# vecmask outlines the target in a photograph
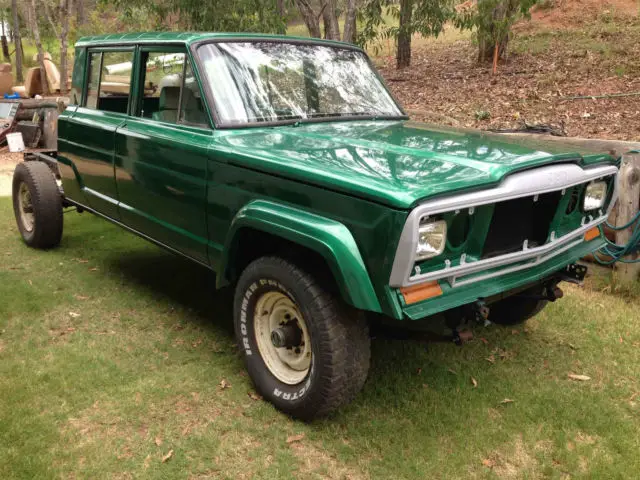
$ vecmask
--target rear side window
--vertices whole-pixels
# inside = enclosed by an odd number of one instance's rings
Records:
[[[133,51],[124,52],[110,51],[108,52],[95,52],[90,54],[89,63],[88,89],[85,106],[99,110],[122,113],[128,113],[128,105],[131,89],[131,80]]]
[[[96,109],[98,104],[98,93],[102,53],[91,53],[89,59],[89,64],[87,94],[86,102],[85,103],[86,107]]]

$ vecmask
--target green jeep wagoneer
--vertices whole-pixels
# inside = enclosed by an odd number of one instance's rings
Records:
[[[369,321],[423,326],[445,317],[455,335],[459,324],[474,321],[512,324],[524,321],[562,293],[556,285],[562,280],[580,282],[586,270],[573,262],[604,245],[598,229],[615,200],[618,162],[611,156],[552,151],[548,146],[533,148],[493,135],[436,128],[410,122],[361,48],[338,42],[260,35],[168,32],[85,37],[76,44],[70,104],[58,119],[58,151],[30,156],[16,168],[13,186],[15,215],[24,241],[31,247],[50,248],[60,243],[64,208],[72,207],[98,215],[215,272],[218,286],[235,286],[234,322],[238,343],[257,391],[283,411],[303,420],[326,414],[352,399],[365,383],[370,361]]]

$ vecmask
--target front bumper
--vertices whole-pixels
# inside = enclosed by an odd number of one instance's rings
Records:
[[[398,289],[394,289],[395,295],[402,318],[417,320],[498,294],[540,281],[554,274],[583,257],[601,248],[604,244],[603,238],[599,237],[591,241],[584,241],[570,249],[563,251],[542,263],[489,278],[479,282],[453,286],[445,282],[439,282],[442,289],[442,295],[411,305],[406,305]]]

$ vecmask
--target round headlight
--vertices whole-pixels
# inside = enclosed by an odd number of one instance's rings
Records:
[[[602,208],[605,202],[607,193],[607,186],[606,182],[595,182],[588,184],[585,190],[584,200],[583,205],[583,209],[586,211],[596,210],[597,209]]]
[[[445,221],[440,220],[438,221],[429,221],[420,225],[418,231],[418,239],[416,251],[416,256],[418,260],[423,260],[434,257],[441,254],[444,250],[446,244],[447,226]]]

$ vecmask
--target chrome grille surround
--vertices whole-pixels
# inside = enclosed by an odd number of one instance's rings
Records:
[[[389,283],[391,287],[395,288],[413,285],[427,281],[446,279],[452,287],[460,286],[536,266],[553,257],[581,243],[585,232],[606,220],[617,198],[617,178],[614,179],[614,189],[606,212],[599,211],[595,217],[584,215],[581,227],[561,237],[554,237],[545,244],[534,248],[527,248],[525,243],[523,250],[473,262],[467,261],[456,266],[451,266],[443,261],[443,268],[435,271],[419,273],[415,271],[418,226],[421,220],[437,214],[476,207],[549,192],[562,191],[571,187],[618,174],[618,168],[611,165],[598,166],[584,169],[576,164],[563,164],[540,167],[507,176],[497,187],[426,201],[412,210],[407,219],[398,244]],[[506,267],[501,270],[466,278],[481,271],[492,269],[497,267]]]

